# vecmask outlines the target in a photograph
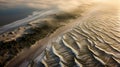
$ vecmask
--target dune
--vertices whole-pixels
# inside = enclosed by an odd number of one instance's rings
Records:
[[[63,3],[63,1],[58,2],[58,3],[62,3],[62,5],[58,5],[59,9],[54,11],[52,10],[41,13],[35,14],[34,15],[29,17],[19,21],[21,22],[19,23],[14,23],[17,24],[12,26],[12,24],[8,25],[8,28],[6,27],[7,25],[2,28],[1,29],[1,33],[4,32],[3,30],[7,31],[13,28],[15,29],[14,31],[18,32],[19,30],[15,28],[20,26],[20,27],[24,28],[22,32],[21,36],[16,37],[11,40],[11,38],[7,38],[5,39],[1,38],[2,42],[0,42],[0,44],[7,44],[8,47],[12,47],[11,45],[13,44],[18,47],[21,45],[23,46],[19,49],[18,50],[17,48],[15,53],[11,48],[10,52],[14,55],[7,63],[6,61],[5,59],[1,59],[5,61],[6,62],[2,63],[7,67],[55,67],[106,67],[104,66],[113,67],[119,67],[120,65],[120,46],[119,48],[120,40],[120,25],[119,18],[120,12],[119,1],[105,0],[93,0],[89,2],[82,1],[82,3],[85,3],[79,5],[78,0],[76,2],[72,1],[68,2],[72,5],[71,3],[74,2],[73,5],[75,6],[65,6],[68,4]],[[2,36],[6,37],[11,36],[8,34],[14,35],[14,34],[15,33],[11,32],[6,34],[9,36],[3,35]],[[6,58],[7,53],[6,51],[5,58]],[[38,19],[39,16],[39,21]],[[27,24],[25,23],[28,22]]]

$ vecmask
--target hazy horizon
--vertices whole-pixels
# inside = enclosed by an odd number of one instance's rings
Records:
[[[13,22],[24,18],[28,16],[29,15],[31,15],[33,11],[37,10],[52,9],[56,9],[64,11],[70,11],[75,9],[79,7],[80,5],[89,3],[94,2],[102,2],[104,3],[106,1],[110,3],[115,2],[111,0],[89,0],[91,1],[87,0],[56,0],[58,1],[54,0],[8,0],[10,1],[6,0],[0,0],[0,26],[5,25],[5,24]],[[117,3],[118,0],[116,0]]]

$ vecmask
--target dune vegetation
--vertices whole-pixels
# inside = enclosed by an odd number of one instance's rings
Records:
[[[29,24],[27,25],[31,27],[25,31],[29,31],[31,33],[24,34],[20,37],[16,38],[15,40],[7,41],[8,42],[4,41],[0,41],[0,51],[1,49],[0,54],[0,66],[2,67],[15,56],[20,52],[21,52],[21,50],[25,48],[29,48],[30,46],[35,44],[35,43],[41,39],[42,39],[47,36],[48,36],[52,33],[57,29],[62,26],[63,26],[69,22],[71,22],[68,20],[72,20],[77,18],[77,15],[75,14],[64,12],[65,13],[56,14],[48,16],[51,18],[52,16],[52,19],[45,19],[45,20],[40,22],[39,24],[39,22],[35,24],[34,25],[36,26],[33,26],[33,24]],[[8,35],[12,35],[11,31],[9,34],[8,32]]]

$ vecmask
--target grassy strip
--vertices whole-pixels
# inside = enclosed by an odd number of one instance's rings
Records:
[[[45,21],[47,22],[42,25],[43,26],[38,27],[40,26],[36,27],[31,27],[30,31],[35,32],[31,34],[27,34],[22,37],[16,39],[16,41],[5,42],[1,41],[0,42],[0,51],[1,49],[0,54],[0,67],[2,67],[10,60],[18,53],[22,50],[21,49],[25,48],[29,48],[31,45],[35,44],[35,42],[47,36],[49,35],[47,34],[50,34],[54,32],[54,31],[60,27],[61,27],[61,26],[60,22],[64,22],[64,24],[67,20],[71,19],[75,19],[77,17],[75,15],[67,13],[62,13],[64,14],[57,14],[53,16],[54,20],[49,21]]]
[[[16,55],[17,53],[21,51],[21,49],[26,48],[24,47],[28,48],[32,45],[36,43],[35,42],[45,37],[50,33],[51,33],[57,29],[57,28],[61,26],[55,26],[55,27],[47,25],[46,25],[41,28],[37,27],[39,28],[30,28],[32,29],[30,30],[35,32],[31,34],[27,34],[22,37],[18,38],[16,41],[4,42],[6,43],[2,42],[0,44],[0,51],[1,49],[0,54],[0,66],[3,67],[7,61],[8,61]]]

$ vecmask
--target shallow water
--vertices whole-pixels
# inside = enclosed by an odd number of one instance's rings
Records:
[[[15,6],[11,8],[4,8],[2,7],[4,6],[0,7],[0,26],[2,26],[13,22],[24,18],[27,17],[27,16],[32,14],[33,12],[33,11],[37,10],[37,9],[24,6]]]

